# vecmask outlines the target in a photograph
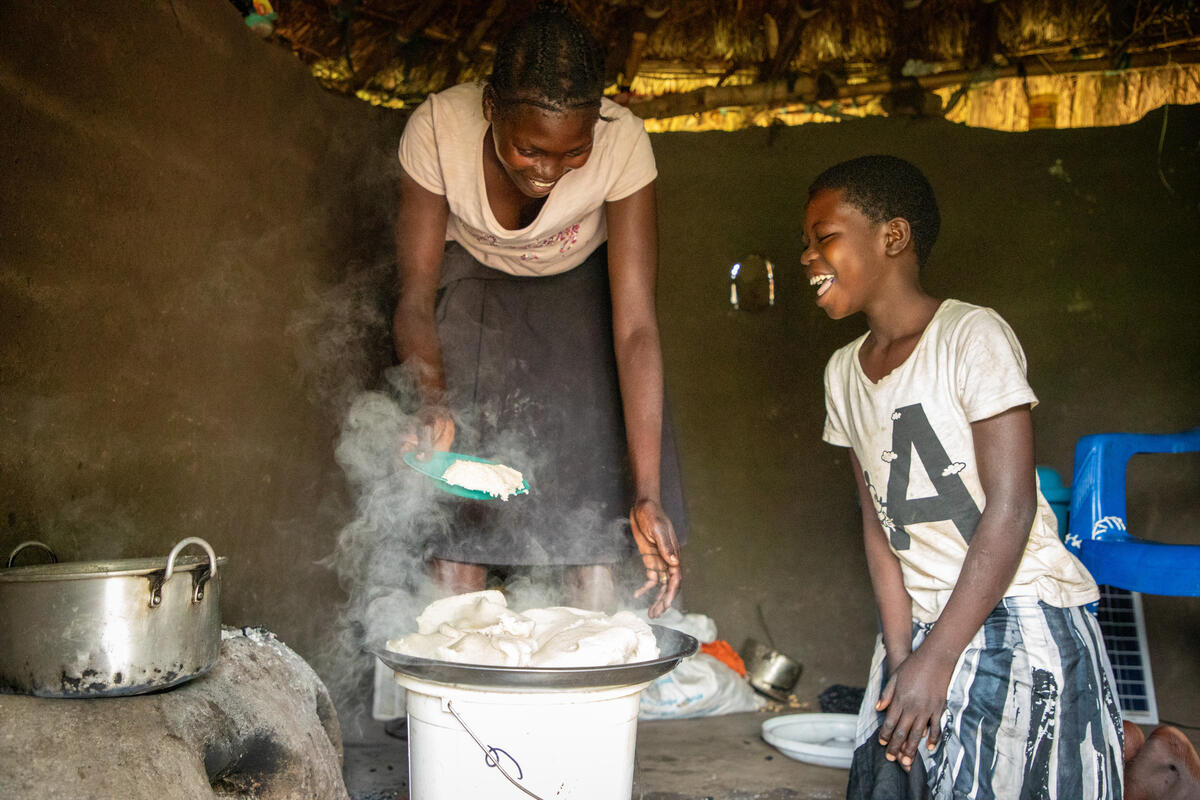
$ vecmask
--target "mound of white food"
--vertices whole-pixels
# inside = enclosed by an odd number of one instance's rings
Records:
[[[506,465],[486,463],[461,459],[457,459],[443,473],[442,478],[446,482],[469,490],[483,492],[500,498],[505,501],[523,487],[524,481],[522,473]]]
[[[540,608],[517,613],[508,608],[503,594],[495,589],[447,597],[431,604],[417,617],[418,632],[387,642],[387,649],[419,658],[492,666],[530,667],[559,667],[608,666],[652,660],[660,656],[656,641],[648,624],[631,612],[623,611],[613,615],[567,607]]]

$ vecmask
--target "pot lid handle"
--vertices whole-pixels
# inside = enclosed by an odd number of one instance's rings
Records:
[[[170,552],[167,559],[167,566],[163,578],[163,584],[170,580],[174,572],[176,559],[181,550],[187,546],[193,544],[200,545],[206,552],[209,558],[210,568],[210,577],[215,577],[217,573],[217,559],[214,550],[208,542],[198,537],[187,537],[176,544]]]
[[[30,540],[18,544],[11,552],[7,561],[7,567],[12,567],[18,553],[24,549],[31,547],[38,547],[48,552],[52,563],[58,563],[57,556],[51,547],[39,541],[34,540]]]

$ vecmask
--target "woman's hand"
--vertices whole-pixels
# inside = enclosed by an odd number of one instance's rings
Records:
[[[879,731],[879,742],[887,747],[886,758],[893,761],[898,759],[906,771],[912,766],[920,741],[928,731],[928,750],[935,750],[941,734],[941,718],[944,711],[948,687],[956,663],[918,647],[914,653],[906,658],[893,672],[875,708],[887,712]]]
[[[409,427],[401,436],[399,450],[400,454],[416,451],[418,460],[427,461],[433,451],[447,451],[452,446],[456,431],[452,416],[445,408],[431,406],[420,409],[414,417]]]
[[[658,591],[648,613],[651,618],[658,617],[669,608],[678,591],[681,581],[679,546],[672,524],[657,501],[647,498],[640,498],[630,511],[630,519],[633,536],[646,571],[647,580],[635,593],[634,597],[640,597],[658,586]]]

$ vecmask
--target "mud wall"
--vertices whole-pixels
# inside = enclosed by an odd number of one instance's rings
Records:
[[[318,88],[292,54],[255,38],[230,3],[6,4],[0,8],[0,115],[5,121],[0,228],[0,550],[27,539],[45,539],[64,560],[164,556],[181,538],[200,535],[229,560],[222,573],[226,622],[267,625],[309,659],[318,653],[341,595],[331,572],[315,562],[328,555],[348,509],[342,476],[332,457],[342,401],[388,355],[382,296],[390,290],[390,132],[396,118]]]

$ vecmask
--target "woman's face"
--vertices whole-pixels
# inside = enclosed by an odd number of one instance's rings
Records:
[[[556,112],[526,103],[515,104],[500,114],[489,98],[484,105],[485,116],[491,124],[496,155],[509,178],[521,193],[532,198],[546,197],[567,171],[584,167],[591,153],[594,127],[598,117],[598,109],[581,109]]]

